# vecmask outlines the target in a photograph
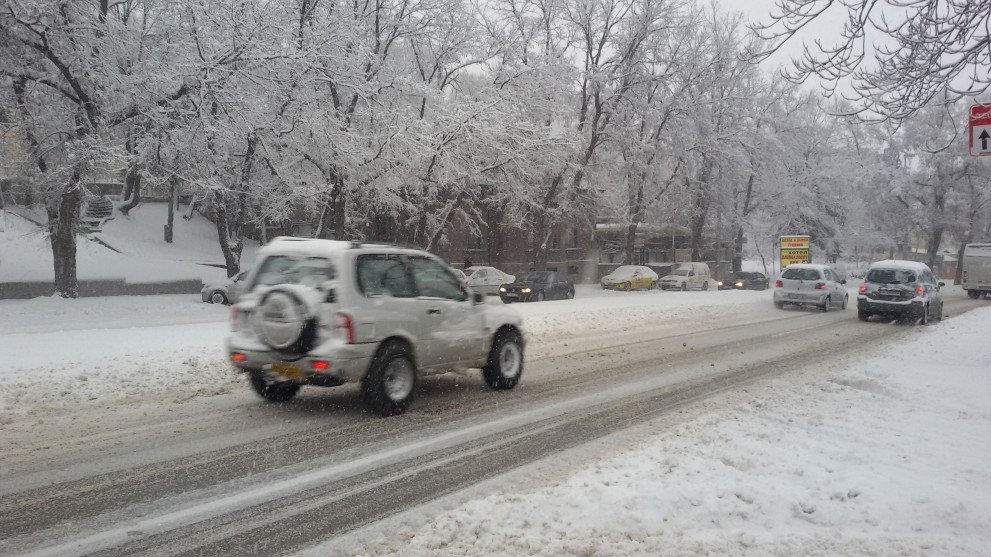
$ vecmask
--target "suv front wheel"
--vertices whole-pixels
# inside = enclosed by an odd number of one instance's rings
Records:
[[[488,357],[487,363],[483,368],[483,375],[486,382],[492,389],[505,390],[511,389],[517,385],[523,370],[523,352],[522,341],[518,332],[510,330],[503,330],[497,334]]]
[[[367,407],[373,411],[384,416],[398,415],[406,411],[412,401],[414,388],[416,383],[416,371],[409,349],[399,341],[388,341],[374,358],[368,372],[362,382],[362,393]]]

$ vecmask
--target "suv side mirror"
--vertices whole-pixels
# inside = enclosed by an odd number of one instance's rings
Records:
[[[472,301],[473,305],[485,304],[485,295],[476,291],[475,293],[472,293]]]
[[[946,285],[945,282],[941,281],[939,283],[938,281],[938,286],[941,288],[945,286]]]
[[[847,280],[846,279],[842,279],[841,281],[840,279],[840,284],[844,284],[843,285],[847,284]]]

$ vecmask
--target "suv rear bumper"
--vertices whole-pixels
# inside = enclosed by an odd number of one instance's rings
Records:
[[[343,382],[359,381],[363,378],[371,363],[375,348],[374,344],[341,345],[335,342],[332,350],[321,350],[319,346],[306,354],[295,357],[273,351],[266,346],[252,346],[252,343],[239,343],[232,341],[228,343],[228,354],[233,365],[241,371],[271,373],[274,379],[281,375],[282,380],[294,380],[301,383],[313,382],[318,383],[330,378]],[[272,368],[282,366],[289,366],[285,376]],[[326,362],[326,369],[317,369],[313,362]],[[242,355],[240,359],[235,359],[234,354]]]
[[[859,312],[874,314],[921,316],[924,310],[924,300],[920,298],[914,298],[910,300],[898,301],[882,301],[872,300],[863,296],[858,296],[857,305]]]

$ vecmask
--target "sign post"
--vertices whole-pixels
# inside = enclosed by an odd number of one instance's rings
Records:
[[[780,253],[780,266],[781,270],[793,263],[811,263],[810,250],[810,236],[806,235],[792,235],[790,236],[782,236],[779,243]]]
[[[975,105],[970,107],[969,126],[969,138],[970,154],[973,156],[980,156],[991,155],[991,106]]]

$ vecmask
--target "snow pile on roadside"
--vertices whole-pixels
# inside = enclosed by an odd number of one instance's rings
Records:
[[[991,453],[991,353],[986,346],[986,331],[991,329],[991,308],[973,311],[932,327],[919,329],[913,341],[894,347],[882,356],[848,364],[846,369],[812,369],[799,382],[793,377],[780,378],[750,389],[743,401],[724,408],[694,408],[695,417],[670,430],[647,424],[638,431],[642,440],[636,448],[587,464],[570,477],[550,460],[514,474],[540,474],[536,481],[553,487],[501,493],[473,500],[386,538],[350,550],[351,554],[512,555],[783,555],[886,554],[919,555],[979,555],[991,548],[991,472],[987,467]],[[510,476],[500,486],[520,484]]]

